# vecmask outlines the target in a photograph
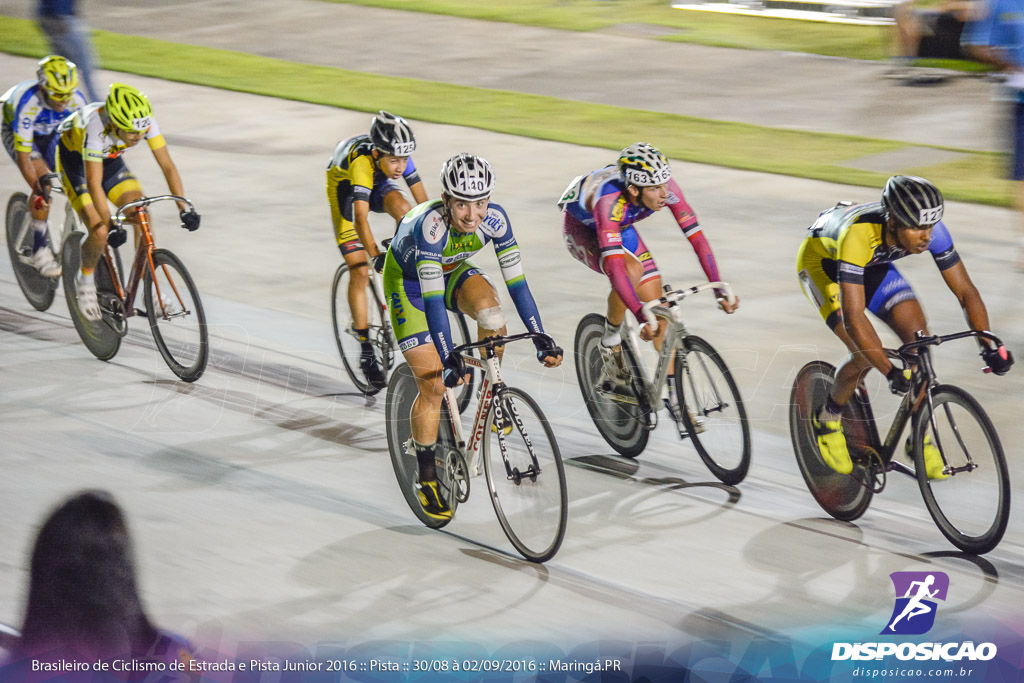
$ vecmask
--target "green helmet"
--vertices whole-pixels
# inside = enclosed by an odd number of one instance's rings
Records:
[[[55,55],[50,55],[38,61],[37,76],[40,85],[48,94],[69,97],[74,94],[79,82],[78,69],[74,63],[61,56]]]
[[[147,97],[140,91],[128,85],[120,83],[113,83],[106,99],[105,108],[108,118],[115,126],[127,132],[142,133],[149,129],[152,124],[152,107]]]

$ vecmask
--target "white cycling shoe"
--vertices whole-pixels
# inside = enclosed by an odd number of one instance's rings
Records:
[[[87,280],[80,276],[78,277],[76,284],[79,309],[85,319],[94,322],[101,320],[102,314],[99,306],[95,284],[92,280]]]
[[[33,255],[30,260],[31,265],[42,275],[49,278],[55,278],[60,276],[62,271],[61,265],[56,259],[52,249],[48,246],[44,246],[36,251]]]

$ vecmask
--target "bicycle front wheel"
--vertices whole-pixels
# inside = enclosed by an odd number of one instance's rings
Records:
[[[485,426],[486,437],[483,443],[484,468],[489,492],[497,517],[506,535],[513,545],[526,559],[536,562],[546,562],[556,554],[564,537],[567,520],[567,493],[563,463],[551,427],[536,402],[521,390],[508,387],[496,397]],[[502,426],[494,430],[494,424]]]
[[[425,525],[432,528],[442,528],[451,520],[439,520],[427,515],[420,504],[416,488],[418,477],[418,464],[416,456],[411,447],[412,423],[411,417],[413,405],[418,395],[415,377],[408,364],[403,363],[396,368],[389,381],[385,404],[386,431],[389,451],[394,471],[402,494],[413,513]],[[459,503],[468,497],[468,475],[464,459],[458,449],[450,421],[446,401],[442,401],[439,431],[435,449],[435,460],[439,489],[454,514]]]
[[[13,270],[19,286],[27,300],[36,310],[43,311],[47,310],[53,301],[58,283],[58,279],[45,277],[32,266],[22,260],[33,255],[34,232],[29,224],[28,197],[21,192],[12,194],[6,212],[6,232],[8,248]]]
[[[193,382],[201,377],[207,365],[209,352],[208,331],[204,312],[197,288],[182,262],[172,253],[164,249],[155,249],[152,254],[153,270],[147,269],[144,275],[144,300],[151,331],[158,350],[174,374],[184,381]]]
[[[976,400],[960,388],[949,385],[940,385],[931,392],[932,407],[923,402],[913,430],[913,457],[918,481],[927,509],[943,535],[955,546],[965,552],[981,555],[994,549],[1003,537],[1009,518],[1011,492],[1007,465],[1001,444],[992,422]],[[926,450],[943,459],[947,478],[931,479],[927,476],[925,461]]]
[[[675,359],[675,384],[682,421],[700,456],[713,475],[725,484],[738,484],[744,479],[749,469],[751,453],[750,429],[744,405],[737,386],[723,359],[707,341],[695,336],[687,336]]]
[[[355,325],[348,297],[352,286],[352,271],[346,263],[342,263],[335,272],[332,287],[332,318],[336,343],[347,374],[358,390],[366,396],[375,395],[380,390],[368,382],[361,367],[362,345],[355,332]],[[364,291],[367,310],[368,335],[377,361],[386,373],[393,365],[393,338],[385,302],[381,300],[368,277]]]
[[[834,382],[834,367],[826,362],[814,361],[802,367],[795,379],[791,395],[790,414],[790,432],[798,465],[809,491],[821,507],[833,518],[843,521],[852,521],[863,515],[872,500],[873,492],[853,476],[842,474],[834,470],[822,459],[812,425],[813,412],[823,405]]]
[[[633,387],[607,387],[602,384],[602,369],[605,363],[601,349],[601,339],[604,333],[605,318],[598,314],[588,314],[580,322],[577,329],[574,346],[577,378],[586,406],[600,434],[615,451],[625,457],[637,457],[646,447],[649,437],[641,402]],[[624,359],[635,375],[640,372],[630,354],[626,353],[627,347],[623,345]]]

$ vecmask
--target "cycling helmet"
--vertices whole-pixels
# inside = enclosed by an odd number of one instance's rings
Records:
[[[152,107],[148,99],[143,93],[131,86],[120,83],[113,83],[106,99],[105,109],[107,115],[112,123],[123,131],[141,133],[145,132],[152,124]]]
[[[451,158],[443,164],[441,172],[442,191],[454,198],[467,201],[475,201],[486,198],[492,193],[495,183],[494,174],[489,163],[482,158],[468,153],[461,153]]]
[[[55,55],[49,55],[38,62],[37,76],[40,87],[50,94],[69,97],[74,94],[79,82],[78,69],[74,63],[61,56]]]
[[[416,145],[414,135],[407,121],[403,118],[382,110],[372,119],[370,131],[371,140],[375,148],[384,153],[402,157],[410,156],[415,150]]]
[[[888,217],[894,219],[896,223],[909,228],[928,228],[942,219],[944,206],[942,194],[930,181],[919,177],[898,175],[890,178],[884,186],[881,203]]]
[[[639,187],[656,186],[667,182],[671,177],[671,170],[667,158],[656,148],[646,143],[640,142],[631,145],[621,151],[618,161],[618,166],[621,178],[625,183]]]

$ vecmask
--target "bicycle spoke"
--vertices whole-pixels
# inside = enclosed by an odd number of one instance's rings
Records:
[[[145,273],[143,298],[152,333],[158,349],[171,370],[181,379],[192,382],[199,378],[205,370],[208,356],[208,335],[204,313],[197,289],[186,269],[179,259],[167,250],[158,249],[152,253],[153,269]]]

